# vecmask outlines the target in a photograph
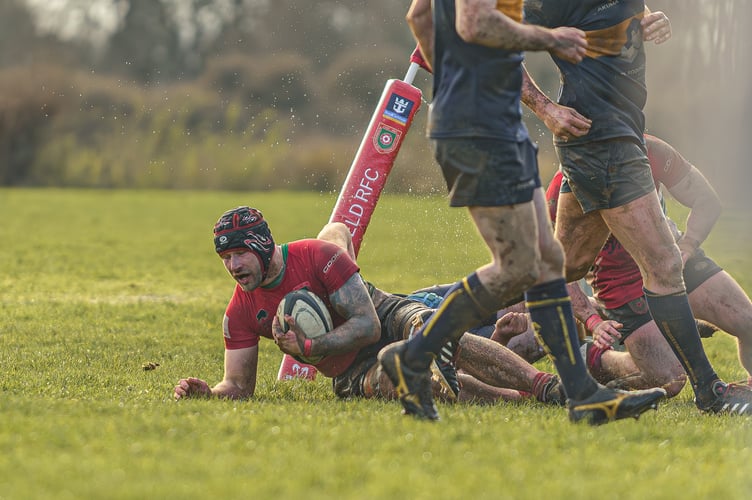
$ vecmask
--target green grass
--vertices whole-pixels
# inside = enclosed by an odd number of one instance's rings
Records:
[[[262,342],[258,394],[250,401],[172,400],[172,388],[179,378],[191,375],[216,383],[222,375],[221,317],[233,286],[212,249],[211,226],[222,210],[246,203],[262,208],[278,241],[314,236],[329,216],[334,194],[124,191],[81,191],[0,189],[0,403],[0,499],[72,498],[421,498],[749,498],[752,493],[752,419],[703,416],[694,409],[689,389],[636,421],[624,421],[598,428],[569,424],[565,411],[531,403],[488,406],[440,406],[442,422],[432,424],[401,417],[398,403],[374,401],[337,401],[323,376],[312,383],[275,381],[281,355],[270,342]],[[488,258],[464,211],[448,209],[444,199],[384,195],[361,247],[360,263],[365,277],[387,290],[401,292],[463,276]],[[726,212],[705,249],[752,292],[751,236],[747,214]],[[731,380],[743,377],[730,336],[719,334],[704,343],[719,374]],[[144,371],[144,363],[160,363],[156,370]]]

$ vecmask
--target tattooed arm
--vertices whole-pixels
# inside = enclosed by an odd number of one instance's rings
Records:
[[[579,63],[585,55],[587,44],[584,31],[569,27],[559,27],[552,29],[540,26],[524,24],[513,19],[498,9],[496,0],[456,0],[456,31],[464,41],[489,47],[515,51],[548,51],[560,58],[573,63]]]
[[[337,290],[329,296],[332,305],[339,315],[346,318],[345,322],[324,335],[312,340],[310,351],[306,356],[329,356],[354,351],[377,342],[381,334],[380,323],[367,289],[359,273],[355,273]],[[304,342],[305,338],[294,323],[294,320],[289,322],[290,328],[294,335],[282,333],[279,323],[275,316],[272,327],[275,339],[283,352],[295,356],[303,355]]]

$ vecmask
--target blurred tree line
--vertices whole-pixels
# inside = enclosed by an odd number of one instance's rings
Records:
[[[270,190],[275,189],[339,190],[387,78],[403,78],[414,43],[404,20],[407,1],[178,0],[3,0],[0,4],[0,185]],[[673,22],[674,38],[662,46],[649,46],[649,75],[648,130],[672,142],[731,199],[741,194],[739,178],[752,179],[745,162],[750,156],[750,69],[746,61],[752,39],[742,23],[752,15],[752,2],[741,0],[658,0],[648,3],[653,10],[665,10]],[[445,189],[424,138],[425,102],[397,159],[388,190],[419,193],[444,193]],[[545,178],[556,168],[549,132],[529,112],[525,119],[541,148],[540,161]],[[554,95],[558,79],[546,54],[529,54],[527,66],[545,90]],[[430,102],[431,76],[421,71],[415,83]]]

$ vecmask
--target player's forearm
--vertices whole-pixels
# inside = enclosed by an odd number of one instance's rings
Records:
[[[323,335],[312,340],[310,344],[310,352],[306,353],[306,356],[327,356],[341,354],[358,350],[368,345],[375,343],[380,337],[380,328],[378,320],[374,321],[372,317],[368,316],[355,316],[331,331]]]
[[[575,316],[581,323],[585,324],[590,317],[595,316],[599,316],[597,311],[593,306],[590,300],[583,290],[578,282],[570,282],[567,286],[572,304],[573,311]]]
[[[721,200],[709,182],[693,165],[686,176],[668,191],[683,205],[690,209],[686,222],[682,245],[683,249],[692,252],[707,238],[722,212]]]
[[[551,30],[544,27],[519,23],[508,17],[494,8],[489,11],[476,9],[457,9],[457,33],[464,41],[498,49],[518,51],[545,51],[555,49],[558,43]]]
[[[305,353],[306,357],[313,355],[322,356],[341,354],[359,349],[377,341],[380,336],[380,323],[371,298],[362,278],[359,273],[354,273],[343,286],[330,295],[331,304],[340,316],[347,319],[346,321],[332,330],[312,340]]]
[[[232,381],[226,379],[211,388],[211,396],[213,397],[231,399],[241,399],[253,397],[255,390],[255,386],[242,386]]]
[[[523,65],[523,76],[521,90],[521,102],[528,107],[540,120],[545,122],[546,115],[546,108],[549,104],[553,104],[550,98],[541,90]]]
[[[685,232],[679,241],[690,250],[696,250],[708,237],[719,217],[721,212],[720,206],[708,204],[708,207],[701,207],[693,208],[687,219]]]
[[[722,207],[719,200],[707,199],[701,203],[699,207],[693,208],[689,213],[686,226],[687,230],[695,235],[703,241],[705,240],[712,230],[720,216],[722,212]]]

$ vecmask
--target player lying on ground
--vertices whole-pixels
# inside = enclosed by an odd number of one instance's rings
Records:
[[[223,380],[211,388],[204,380],[192,377],[180,380],[174,390],[175,399],[194,396],[216,396],[232,398],[253,397],[257,379],[259,341],[262,337],[273,340],[294,355],[324,356],[317,367],[323,374],[335,379],[344,374],[361,351],[378,342],[380,335],[379,320],[357,266],[341,248],[331,243],[313,239],[299,240],[280,245],[275,244],[269,228],[260,211],[249,207],[238,207],[223,214],[214,226],[214,244],[226,270],[236,282],[234,293],[226,309],[223,324],[225,351]],[[286,294],[301,287],[306,287],[326,302],[334,327],[329,333],[319,338],[308,353],[304,353],[305,346],[296,342],[294,328],[286,335],[274,336],[273,321],[278,304]]]
[[[328,225],[322,232],[320,239],[305,239],[276,246],[266,222],[259,211],[248,207],[240,207],[224,213],[214,227],[215,247],[227,270],[237,283],[223,322],[225,349],[224,379],[212,388],[203,380],[193,377],[180,380],[174,390],[175,399],[194,396],[215,396],[233,398],[253,397],[257,378],[258,344],[261,337],[274,339],[281,351],[295,357],[322,356],[314,366],[323,374],[332,378],[334,391],[340,397],[394,397],[393,385],[378,370],[376,355],[381,348],[408,335],[414,322],[433,312],[425,306],[381,291],[364,283],[352,258],[352,245],[347,227],[340,223]],[[459,394],[460,400],[518,399],[521,391],[533,394],[538,400],[563,404],[563,395],[556,376],[541,372],[505,348],[485,339],[470,339],[463,347],[457,362],[478,379],[478,384],[469,384]],[[275,314],[279,302],[287,293],[305,286],[325,301],[336,328],[307,344],[290,317],[291,330],[283,334]],[[483,390],[476,396],[471,392],[476,389]]]
[[[444,400],[456,398],[461,401],[492,402],[499,400],[518,400],[530,393],[541,402],[563,404],[565,397],[557,376],[540,371],[508,349],[482,337],[466,335],[460,339],[457,346],[447,345],[446,349],[451,351],[451,358],[439,363],[444,390],[436,394]],[[410,337],[434,311],[432,307],[413,299],[380,290],[369,283],[369,290],[381,322],[383,335],[391,339],[403,340]],[[369,397],[375,395],[391,399],[396,396],[393,385],[375,364],[376,359],[368,359],[368,367],[361,380],[356,381],[354,393],[342,394],[342,397],[355,395]],[[346,226],[340,223],[329,223],[319,233],[318,237],[347,249],[349,256],[354,257],[350,234]],[[454,365],[462,371],[458,375],[454,373]]]

